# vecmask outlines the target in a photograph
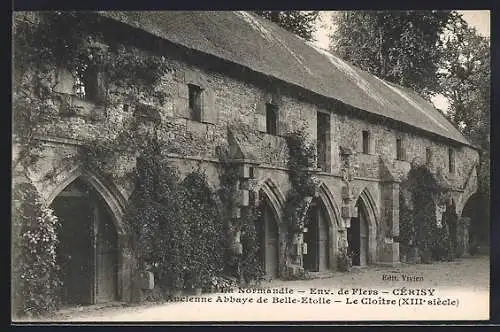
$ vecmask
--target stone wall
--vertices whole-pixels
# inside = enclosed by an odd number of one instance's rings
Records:
[[[313,143],[317,136],[317,112],[330,114],[330,160],[330,171],[316,173],[323,186],[326,197],[332,197],[331,202],[324,203],[336,219],[331,221],[334,236],[341,237],[344,231],[345,219],[342,215],[342,191],[345,184],[341,178],[341,147],[354,150],[353,160],[355,173],[352,183],[352,205],[360,196],[368,197],[372,203],[372,220],[374,244],[370,249],[371,262],[385,261],[395,263],[399,258],[392,239],[398,235],[398,184],[409,170],[411,162],[425,162],[426,148],[432,148],[431,169],[437,173],[441,172],[459,192],[467,187],[467,192],[475,191],[469,178],[476,176],[473,169],[479,157],[474,149],[462,145],[453,147],[455,151],[455,173],[448,173],[448,144],[414,132],[401,132],[387,124],[373,122],[345,112],[338,104],[329,108],[306,100],[308,95],[299,97],[278,82],[266,86],[240,78],[235,73],[225,74],[212,68],[210,62],[202,67],[183,60],[175,54],[169,60],[171,72],[164,76],[156,89],[165,92],[166,98],[162,101],[135,96],[137,100],[130,102],[130,91],[115,89],[111,81],[109,89],[114,91],[110,98],[114,101],[104,108],[71,95],[72,75],[62,68],[57,69],[59,82],[55,89],[59,96],[50,102],[56,116],[52,122],[39,124],[39,134],[42,140],[52,139],[45,145],[40,159],[28,172],[38,189],[48,198],[70,177],[77,164],[78,145],[95,140],[110,140],[129,129],[130,124],[137,120],[133,113],[138,103],[149,105],[160,115],[161,123],[155,127],[164,154],[184,176],[196,169],[203,169],[208,175],[209,185],[215,190],[218,185],[218,150],[231,147],[229,129],[233,131],[242,158],[254,158],[258,164],[257,180],[260,185],[270,179],[284,200],[289,187],[286,166],[287,152],[283,134],[304,126]],[[108,163],[108,168],[114,175],[107,179],[112,187],[116,187],[121,196],[126,200],[133,190],[133,181],[127,176],[135,167],[135,155],[124,153]],[[263,108],[268,101],[278,106],[278,136],[262,133]],[[202,112],[201,121],[190,120],[188,83],[202,88]],[[396,160],[396,137],[401,137],[406,154],[406,160]],[[371,141],[369,154],[362,153],[362,130],[369,131]],[[65,102],[78,107],[76,113],[67,114],[61,111]]]

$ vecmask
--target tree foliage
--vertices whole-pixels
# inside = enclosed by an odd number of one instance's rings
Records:
[[[469,26],[461,17],[456,17],[447,27],[446,33],[442,37],[443,43],[441,55],[440,72],[441,93],[449,100],[452,120],[471,141],[485,150],[489,150],[489,141],[490,131],[489,122],[490,94],[490,43],[489,38],[480,36],[474,28]]]
[[[336,30],[331,36],[331,50],[342,58],[379,77],[412,89],[427,96],[439,90],[438,79],[437,75],[439,58],[440,35],[447,23],[455,15],[450,11],[425,11],[410,10],[406,11],[346,11],[339,14],[335,19]]]
[[[474,28],[469,26],[461,17],[456,17],[447,27],[446,33],[442,36],[443,42],[440,65],[442,69],[440,75],[441,93],[449,100],[449,117],[461,131],[470,141],[481,149],[480,190],[489,197],[489,174],[490,124],[490,95],[491,91],[490,44],[489,38],[480,36]]]
[[[309,41],[313,39],[313,34],[316,30],[316,22],[320,11],[291,11],[255,11],[255,13],[277,24],[283,28]]]
[[[483,229],[489,229],[490,182],[490,109],[491,87],[491,71],[490,64],[491,60],[490,43],[489,38],[481,36],[460,17],[456,18],[448,24],[446,32],[443,36],[443,43],[440,65],[442,69],[440,73],[441,92],[449,101],[448,115],[450,119],[470,141],[480,149],[480,161],[478,169],[478,181],[481,204],[485,210],[486,214],[483,218],[479,218],[474,223],[482,226],[472,228],[474,232],[481,234]]]

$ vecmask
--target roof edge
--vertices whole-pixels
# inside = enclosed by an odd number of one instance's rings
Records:
[[[282,84],[298,88],[304,91],[336,103],[340,103],[349,107],[378,118],[386,120],[393,123],[401,124],[407,127],[409,127],[419,132],[424,133],[428,136],[434,136],[446,141],[451,141],[457,144],[469,147],[480,152],[481,149],[477,146],[473,144],[457,129],[457,130],[463,138],[465,142],[460,141],[411,124],[406,122],[393,119],[377,113],[362,109],[346,103],[333,97],[322,94],[300,85],[285,80],[270,74],[259,71],[242,64],[223,57],[193,48],[167,39],[158,34],[146,30],[106,15],[102,10],[98,11],[93,11],[92,13],[107,20],[115,22],[126,26],[132,29],[137,30],[160,39],[164,41],[190,51],[219,60],[234,66],[239,67],[264,77],[270,78],[281,83]],[[397,84],[380,78],[352,64],[349,64],[368,74],[374,76],[383,81],[396,86],[397,88],[408,90],[408,88],[401,86]],[[420,98],[424,98],[420,94],[410,89],[411,93],[417,94]],[[456,128],[443,114],[440,115]],[[426,100],[425,101],[434,107],[433,108],[439,111],[434,105]],[[280,26],[272,22],[279,28],[283,30]]]

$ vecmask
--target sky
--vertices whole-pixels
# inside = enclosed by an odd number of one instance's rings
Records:
[[[475,27],[479,34],[486,37],[490,37],[490,10],[457,10],[469,25]],[[314,36],[317,45],[328,50],[329,42],[329,35],[332,31],[332,26],[331,22],[332,18],[332,14],[336,11],[320,11],[320,18],[318,24],[318,28]],[[448,103],[445,97],[441,95],[436,95],[431,99],[436,107],[445,111],[448,107]]]

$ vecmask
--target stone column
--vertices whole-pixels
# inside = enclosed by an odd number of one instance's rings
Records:
[[[385,224],[385,230],[383,246],[381,252],[380,263],[394,266],[400,264],[399,246],[399,242],[393,240],[399,236],[399,197],[400,185],[396,182],[388,182],[383,185],[383,201],[385,214],[384,212],[382,220]]]

